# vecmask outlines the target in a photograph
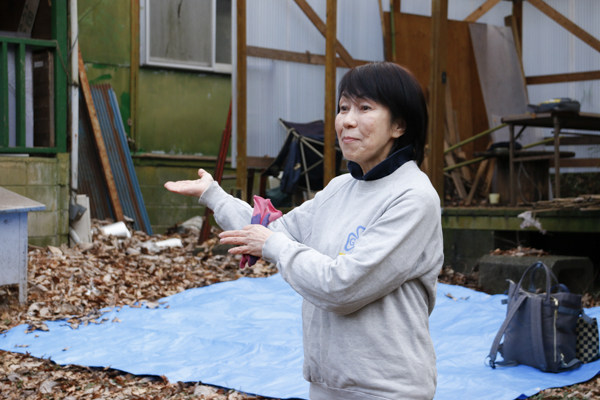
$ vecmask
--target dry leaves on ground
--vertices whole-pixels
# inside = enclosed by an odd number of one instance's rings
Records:
[[[95,234],[93,244],[71,248],[30,248],[28,255],[28,304],[18,305],[17,286],[0,286],[0,333],[15,326],[26,323],[32,335],[37,330],[48,330],[43,321],[66,319],[74,330],[81,324],[119,323],[118,319],[107,320],[99,310],[106,307],[120,307],[125,305],[153,308],[158,307],[161,298],[192,288],[233,280],[243,277],[266,277],[278,272],[274,266],[263,261],[250,268],[239,269],[239,257],[227,256],[226,249],[219,246],[215,235],[201,246],[197,245],[197,230],[179,231],[175,229],[170,234],[149,236],[141,232],[134,232],[133,238],[123,239]],[[49,360],[34,358],[29,355],[0,351],[0,399],[124,399],[195,399],[228,400],[263,399],[231,390],[203,385],[199,382],[187,383],[170,383],[165,377],[147,376],[136,376],[108,368],[92,368],[70,365],[60,366]],[[590,399],[600,397],[600,377],[584,383],[566,388],[544,390],[532,399]],[[462,274],[445,266],[439,277],[440,282],[468,287],[478,291],[477,272]],[[161,249],[149,244],[172,238],[181,239],[183,246]],[[593,296],[586,294],[583,300],[586,307],[599,304]],[[93,221],[97,232],[97,227],[109,222]]]
[[[49,330],[44,321],[53,320],[67,320],[73,329],[89,324],[119,323],[118,319],[109,320],[103,316],[102,308],[124,306],[157,308],[161,298],[189,289],[245,277],[266,277],[278,272],[274,266],[261,260],[252,267],[239,270],[239,257],[229,256],[224,247],[217,245],[216,230],[207,242],[199,246],[197,231],[191,229],[164,235],[149,236],[142,232],[134,232],[132,238],[123,239],[99,234],[98,226],[107,225],[108,221],[94,221],[94,243],[81,245],[75,248],[61,247],[38,248],[31,246],[28,255],[28,303],[20,306],[17,299],[18,286],[0,286],[0,333],[21,324],[28,324],[28,332],[34,335],[36,330]],[[42,360],[26,355],[0,351],[0,399],[24,398],[37,399],[56,398],[73,400],[98,398],[123,399],[203,399],[226,400],[259,399],[239,392],[193,383],[169,383],[166,378],[134,376],[116,370],[91,368],[70,365],[60,366],[48,360]],[[167,239],[181,239],[182,247],[160,248],[152,244]]]

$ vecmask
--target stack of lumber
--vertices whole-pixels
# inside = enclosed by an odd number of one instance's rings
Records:
[[[471,205],[475,199],[482,199],[485,203],[491,186],[494,167],[494,159],[485,159],[480,162],[473,178],[473,175],[469,165],[449,170],[445,173],[445,191],[444,196],[446,202],[451,202],[457,205]],[[445,168],[452,167],[458,164],[466,161],[466,155],[462,148],[458,147],[451,151],[447,151],[448,148],[452,147],[461,142],[457,123],[456,112],[453,107],[449,79],[446,83],[446,90],[445,103],[446,107],[445,126]]]
[[[596,211],[600,210],[600,194],[586,194],[576,197],[562,198],[558,198],[551,200],[539,201],[532,204],[532,208],[536,213],[553,211],[564,210]]]

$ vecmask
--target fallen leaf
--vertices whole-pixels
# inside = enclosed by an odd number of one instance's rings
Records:
[[[40,385],[39,389],[40,393],[45,394],[53,393],[52,392],[52,390],[58,383],[52,380],[46,380]]]

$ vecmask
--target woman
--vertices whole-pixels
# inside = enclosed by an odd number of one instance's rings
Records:
[[[423,93],[417,81],[406,69],[391,63],[374,63],[350,69],[339,83],[339,105],[335,125],[338,140],[350,172],[334,179],[312,199],[267,226],[249,225],[252,209],[248,204],[232,197],[222,190],[205,171],[199,170],[200,180],[169,182],[164,186],[174,192],[201,197],[199,202],[213,209],[217,223],[225,230],[220,236],[221,242],[239,245],[229,251],[233,254],[251,254],[275,263],[283,278],[304,298],[303,311],[304,376],[310,383],[310,398],[314,400],[353,399],[433,399],[436,382],[435,355],[428,328],[428,317],[435,305],[437,277],[443,261],[440,200],[425,174],[417,166],[422,162],[427,126],[427,112]]]

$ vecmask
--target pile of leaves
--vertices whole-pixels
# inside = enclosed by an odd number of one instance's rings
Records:
[[[506,250],[496,249],[489,254],[496,255],[506,255],[519,257],[528,256],[543,256],[548,255],[548,252],[540,249],[536,249],[531,247],[518,246],[518,247]]]
[[[28,253],[28,301],[26,305],[18,304],[18,289],[17,285],[0,287],[0,333],[22,324],[27,324],[29,334],[36,334],[36,330],[49,330],[44,321],[55,320],[67,320],[73,329],[89,324],[118,323],[115,319],[108,321],[99,310],[108,307],[119,307],[123,306],[157,308],[161,298],[189,289],[244,277],[267,277],[277,272],[275,266],[261,260],[252,267],[239,269],[240,256],[232,256],[227,253],[228,246],[219,245],[216,229],[208,241],[198,246],[198,229],[174,229],[167,235],[149,235],[136,230],[129,239],[102,235],[100,228],[110,221],[93,221],[94,240],[92,244],[82,244],[74,248],[64,246],[42,248],[31,246]],[[164,377],[133,376],[116,370],[105,370],[71,365],[60,366],[50,361],[19,354],[0,351],[0,399],[17,398],[44,399],[48,398],[81,399],[103,398],[120,399],[206,399],[235,400],[260,398],[229,390],[193,383],[170,382]],[[182,247],[161,247],[155,244],[168,239],[180,239]]]
[[[40,248],[31,245],[28,254],[28,303],[22,306],[18,302],[18,286],[0,286],[0,333],[18,325],[27,324],[29,333],[35,335],[37,330],[48,330],[44,320],[67,320],[73,329],[85,324],[119,323],[104,318],[99,310],[108,307],[158,307],[161,298],[189,289],[245,277],[267,277],[277,272],[275,266],[261,260],[251,268],[239,269],[240,256],[232,256],[227,253],[228,246],[219,245],[215,229],[208,241],[198,246],[198,229],[172,229],[168,234],[150,236],[136,230],[131,238],[118,238],[102,235],[99,229],[109,221],[94,221],[94,239],[92,244],[83,244],[71,249],[65,246]],[[226,400],[265,399],[231,390],[195,383],[169,382],[166,377],[148,376],[137,376],[108,368],[92,368],[73,365],[60,366],[50,360],[34,358],[29,355],[0,351],[0,399],[28,398],[33,400],[42,399],[201,399]],[[531,399],[599,398],[600,394],[600,377],[588,382],[566,388],[544,390]],[[479,291],[477,271],[465,275],[445,266],[439,276],[440,282],[468,287]],[[182,247],[160,247],[155,244],[168,239],[180,239]],[[583,299],[585,307],[600,305],[598,297],[587,293]]]

